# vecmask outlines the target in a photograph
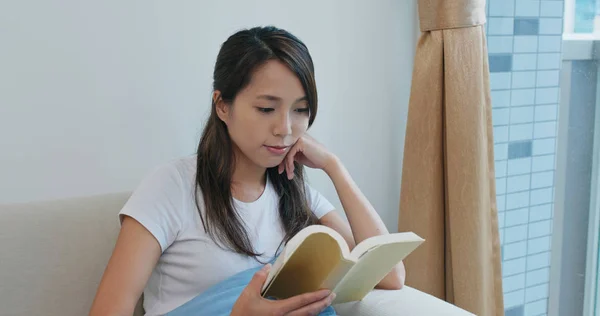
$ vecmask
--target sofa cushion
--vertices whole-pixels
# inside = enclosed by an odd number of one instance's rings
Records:
[[[394,291],[378,290],[374,290],[365,297],[362,301],[345,303],[336,305],[335,309],[338,314],[342,315],[365,316],[369,315],[388,316],[395,316],[399,315],[406,316],[421,316],[425,315],[448,316],[474,316],[474,315],[457,307],[428,294],[419,291],[406,285],[403,289]]]
[[[88,314],[98,285],[115,243],[119,231],[118,212],[127,200],[129,193],[114,194],[65,200],[12,205],[0,205],[0,239],[2,243],[2,254],[0,258],[0,303],[3,315],[16,315],[79,316]]]

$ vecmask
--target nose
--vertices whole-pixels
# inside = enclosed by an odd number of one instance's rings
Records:
[[[292,124],[289,113],[281,113],[283,114],[278,117],[272,133],[276,136],[287,136],[292,134]]]

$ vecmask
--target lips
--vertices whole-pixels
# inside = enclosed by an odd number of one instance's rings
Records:
[[[271,146],[265,145],[266,149],[271,153],[277,155],[281,155],[285,154],[289,146]]]

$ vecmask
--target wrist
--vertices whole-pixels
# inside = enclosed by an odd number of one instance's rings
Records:
[[[330,176],[338,170],[341,166],[342,165],[340,159],[334,154],[330,154],[330,155],[323,169],[324,172]]]

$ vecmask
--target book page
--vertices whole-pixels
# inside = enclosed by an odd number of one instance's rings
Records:
[[[338,248],[341,253],[341,257],[350,257],[350,252],[349,247],[342,236],[334,230],[324,225],[312,225],[305,228],[298,233],[288,241],[288,242],[273,265],[261,290],[262,294],[269,288],[271,284],[277,277],[281,270],[289,259],[295,252],[300,245],[312,234],[321,233],[329,235],[334,240],[338,243]]]
[[[348,257],[350,253],[350,250],[345,240],[338,232],[333,229],[323,225],[312,225],[302,230],[292,238],[290,240],[286,245],[286,258],[288,258],[303,241],[310,235],[316,233],[325,233],[329,235],[337,241],[340,247],[341,252],[344,256]]]
[[[365,253],[374,247],[379,246],[385,244],[393,243],[416,242],[422,243],[424,240],[413,232],[402,232],[376,236],[368,238],[359,243],[351,252],[351,259],[357,260]]]
[[[273,264],[261,289],[261,294],[265,294],[264,293],[270,286],[272,282],[276,277],[282,268],[285,263],[287,259],[286,253],[286,249],[284,248]],[[289,249],[288,250],[289,252],[293,252]]]
[[[263,295],[265,297],[273,297],[279,299],[283,299],[308,292],[319,290],[326,279],[338,265],[342,257],[342,253],[338,241],[330,235],[323,232],[319,232],[310,235],[299,244],[291,255],[286,261]]]
[[[335,304],[353,301],[360,300],[374,288],[391,270],[396,265],[416,248],[423,240],[382,244],[371,248],[367,251],[362,253],[358,261],[343,278],[334,289],[337,296],[333,303]]]
[[[357,262],[343,258],[342,258],[337,265],[328,276],[320,287],[320,288],[324,288],[328,289],[333,290],[337,285],[354,265]]]

